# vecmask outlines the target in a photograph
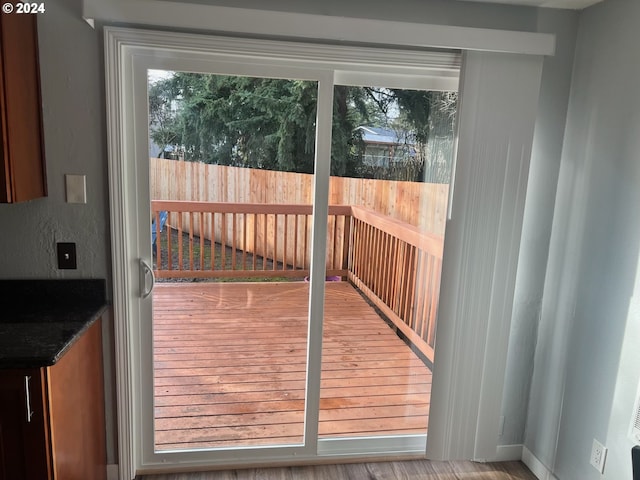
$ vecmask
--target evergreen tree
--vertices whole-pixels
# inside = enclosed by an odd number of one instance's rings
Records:
[[[168,145],[181,152],[185,160],[236,166],[306,173],[312,173],[315,153],[317,85],[312,81],[278,79],[176,72],[170,77],[158,81],[149,87],[150,127],[152,140],[161,147]],[[331,174],[339,176],[361,176],[367,174],[362,162],[364,146],[359,125],[389,127],[412,132],[411,142],[420,145],[418,150],[422,152],[434,128],[444,131],[446,122],[432,113],[442,107],[434,107],[441,92],[430,92],[366,87],[336,86],[334,92]]]

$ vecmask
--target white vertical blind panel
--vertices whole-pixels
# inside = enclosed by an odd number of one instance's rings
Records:
[[[463,459],[486,460],[495,458],[515,280],[530,156],[542,68],[542,57],[478,52],[468,52],[465,56],[461,81],[461,104],[459,114],[459,143],[451,218],[447,226],[434,374],[429,428],[428,457],[436,459]]]

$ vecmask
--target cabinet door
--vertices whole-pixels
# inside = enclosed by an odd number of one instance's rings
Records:
[[[26,369],[24,370],[0,370],[0,480],[17,480],[50,479],[50,465],[48,453],[48,431],[45,420],[47,413],[43,369]]]
[[[36,14],[0,14],[0,125],[2,137],[2,149],[0,153],[0,202],[8,203],[24,201],[46,196],[46,185],[41,115],[41,102],[37,40]]]
[[[53,475],[56,480],[77,479],[106,480],[106,456],[102,352],[101,321],[96,321],[76,342],[55,365],[47,368],[49,393],[49,423],[53,449]]]

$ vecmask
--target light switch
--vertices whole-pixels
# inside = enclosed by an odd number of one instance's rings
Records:
[[[86,175],[72,175],[68,174],[65,175],[66,191],[66,203],[77,203],[86,204]]]

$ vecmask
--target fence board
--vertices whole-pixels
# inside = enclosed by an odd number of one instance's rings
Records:
[[[190,162],[150,158],[150,175],[152,200],[179,200],[213,202],[284,204],[311,204],[313,188],[313,175],[223,166]],[[367,207],[379,213],[416,226],[421,230],[440,236],[444,235],[448,196],[448,185],[397,181],[331,177],[329,197],[332,204]]]

